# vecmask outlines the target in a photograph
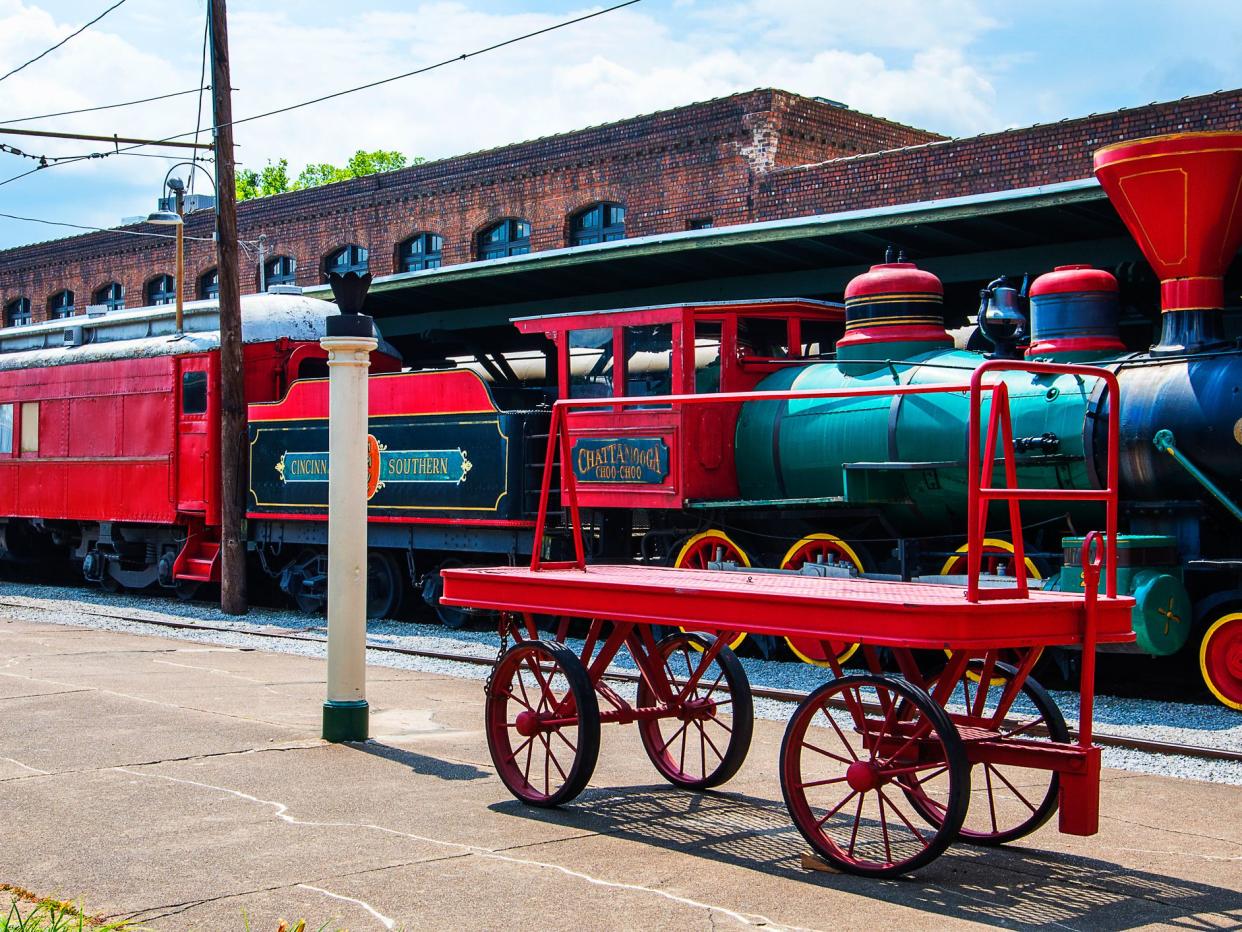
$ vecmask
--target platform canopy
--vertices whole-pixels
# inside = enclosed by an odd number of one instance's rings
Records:
[[[979,286],[999,275],[1041,274],[1059,264],[1080,263],[1133,270],[1139,282],[1150,280],[1152,313],[1156,312],[1157,283],[1096,180],[1084,180],[940,200],[633,238],[376,278],[367,307],[385,334],[413,363],[430,340],[460,342],[464,351],[487,333],[513,333],[508,322],[516,317],[667,303],[786,296],[839,299],[848,280],[882,258],[888,245],[903,249],[911,260],[939,275],[945,283],[948,326],[962,325],[975,309]]]

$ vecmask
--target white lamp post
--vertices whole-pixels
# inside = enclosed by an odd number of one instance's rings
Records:
[[[372,318],[360,313],[372,275],[351,273],[341,276],[334,273],[328,277],[342,314],[327,319],[327,335],[319,342],[328,353],[329,387],[328,640],[327,696],[323,708],[323,739],[334,742],[367,740],[369,711],[365,691],[367,514],[368,376],[371,352],[377,347]]]

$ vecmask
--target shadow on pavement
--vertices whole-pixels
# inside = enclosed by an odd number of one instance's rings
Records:
[[[681,792],[659,786],[589,791],[561,810],[539,810],[510,800],[490,806],[497,813],[576,827],[676,851],[688,858],[706,859],[848,892],[954,918],[1019,929],[1061,927],[1119,930],[1153,922],[1189,929],[1242,930],[1242,895],[1229,889],[1132,869],[1097,859],[1020,847],[985,849],[958,843],[931,865],[902,880],[879,880],[804,870],[800,865],[800,854],[809,850],[780,803],[739,794]]]
[[[491,777],[491,773],[468,764],[457,763],[411,751],[372,740],[364,742],[346,742],[342,746],[404,765],[415,773],[452,781],[481,779]]]

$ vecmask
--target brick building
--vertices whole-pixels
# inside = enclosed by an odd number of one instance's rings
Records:
[[[264,242],[264,281],[317,285],[327,269],[366,266],[377,276],[596,242],[1005,190],[1090,177],[1093,149],[1114,141],[1165,132],[1242,128],[1242,91],[1231,91],[964,139],[954,140],[831,104],[768,88],[365,178],[242,203],[238,211],[242,239]],[[0,251],[0,299],[7,321],[45,318],[93,303],[135,306],[173,299],[174,254],[170,241],[108,231]],[[188,300],[209,292],[214,283],[214,246],[208,241],[188,241],[184,293]],[[205,211],[187,217],[186,236],[209,238],[214,218]],[[252,255],[242,290],[253,291],[260,285],[260,268]],[[140,225],[130,231],[157,232]]]

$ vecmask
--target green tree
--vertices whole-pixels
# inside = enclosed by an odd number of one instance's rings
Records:
[[[424,159],[420,157],[409,159],[400,152],[384,150],[365,151],[359,149],[342,168],[328,163],[315,163],[306,165],[294,180],[290,183],[287,158],[270,162],[259,172],[249,169],[239,170],[235,178],[238,201],[296,190],[302,190],[353,178],[363,177],[422,163]]]

